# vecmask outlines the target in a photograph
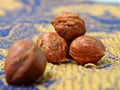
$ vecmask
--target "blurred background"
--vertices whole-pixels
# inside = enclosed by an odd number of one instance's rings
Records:
[[[0,0],[0,90],[40,90],[38,89],[45,90],[120,90],[119,80],[120,72],[119,73],[120,67],[120,13],[120,0],[60,0],[6,0]],[[54,31],[54,29],[50,23],[53,18],[59,13],[64,11],[68,11],[77,13],[84,19],[86,26],[87,31],[87,35],[93,36],[101,40],[104,44],[107,50],[107,54],[106,55],[101,61],[97,63],[97,68],[95,72],[93,72],[93,70],[85,68],[83,66],[72,63],[63,64],[59,65],[55,65],[48,63],[44,78],[46,78],[45,81],[42,81],[37,84],[39,85],[35,85],[28,87],[20,87],[8,85],[5,81],[4,74],[4,60],[6,56],[8,49],[14,41],[25,38],[35,41],[38,36],[39,35],[47,32]]]

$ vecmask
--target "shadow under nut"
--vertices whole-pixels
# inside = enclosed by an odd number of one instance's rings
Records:
[[[47,62],[45,57],[44,55],[38,47],[32,42],[24,39],[25,40],[20,40],[15,42],[10,48],[8,52],[8,54],[5,60],[5,70],[6,80],[9,84],[22,85],[29,85],[35,82],[35,80],[36,80],[44,73],[46,65]]]
[[[104,46],[102,42],[99,40],[95,38],[88,36],[79,36],[79,37],[72,41],[72,44],[71,42],[69,53],[72,58],[77,62],[80,64],[94,63],[98,62],[105,54],[105,50],[106,51]]]

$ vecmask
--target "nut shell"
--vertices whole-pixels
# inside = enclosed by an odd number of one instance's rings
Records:
[[[72,58],[77,62],[80,64],[95,63],[99,61],[105,54],[105,48],[102,42],[98,39],[94,38],[90,36],[81,36],[72,41],[72,44],[71,42],[69,53]]]
[[[57,32],[68,42],[70,42],[77,37],[85,34],[86,30],[84,21],[83,20],[78,14],[70,12],[63,12],[59,14],[51,21],[51,23],[54,27],[56,31]]]
[[[6,80],[9,84],[22,85],[27,85],[31,84],[42,75],[45,69],[47,60],[46,59],[44,55],[41,51],[35,44],[35,43],[32,42],[28,40],[22,39],[24,40],[19,40],[12,44],[12,45],[9,49],[8,54],[5,60],[5,70]]]
[[[40,36],[39,37],[37,41],[37,43],[38,47],[42,50],[45,55],[48,62],[57,63],[58,63],[62,62],[66,60],[66,56],[68,48],[66,41],[57,33],[55,32],[48,32],[50,33],[46,33]]]

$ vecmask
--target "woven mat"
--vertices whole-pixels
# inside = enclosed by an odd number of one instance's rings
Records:
[[[62,1],[56,0],[22,0],[1,0],[0,3],[0,90],[120,90],[120,83],[119,85],[120,77],[120,23],[120,4],[118,3],[106,3],[87,0],[66,0]],[[39,79],[37,83],[32,86],[27,87],[25,86],[16,86],[8,85],[5,80],[4,69],[4,61],[8,51],[8,49],[13,42],[20,39],[26,38],[35,41],[38,36],[39,35],[43,33],[49,32],[54,30],[50,22],[54,16],[63,11],[70,11],[78,13],[85,20],[87,31],[86,35],[94,36],[95,37],[100,39],[104,44],[106,48],[106,55],[95,65],[97,66],[95,70],[79,65],[71,60],[69,60],[59,65],[48,63],[45,72],[41,78]]]

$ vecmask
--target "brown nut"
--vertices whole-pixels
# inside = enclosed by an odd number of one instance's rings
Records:
[[[71,42],[69,53],[72,58],[77,62],[80,64],[95,63],[99,61],[105,54],[105,48],[102,42],[99,40],[90,36],[81,36],[72,41],[72,44]]]
[[[19,40],[14,43],[13,44],[9,49],[8,54],[5,61],[5,70],[6,80],[9,84],[22,85],[27,85],[31,84],[42,75],[45,69],[47,60],[46,59],[44,55],[41,51],[37,46],[38,45],[34,45],[36,44],[28,40],[22,39],[24,40]]]
[[[66,41],[58,34],[55,32],[51,32],[44,34],[40,36],[39,37],[37,41],[37,44],[38,46],[44,53],[48,62],[57,63],[59,63],[65,61],[66,57],[66,55],[68,48]]]
[[[51,21],[51,23],[54,27],[56,31],[57,32],[68,42],[70,42],[77,37],[85,34],[86,31],[85,24],[82,18],[77,14],[70,12],[63,12],[59,14]]]

